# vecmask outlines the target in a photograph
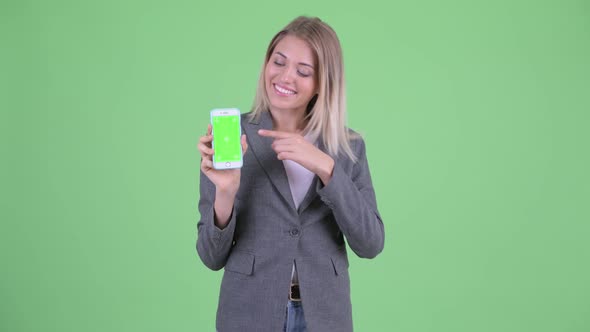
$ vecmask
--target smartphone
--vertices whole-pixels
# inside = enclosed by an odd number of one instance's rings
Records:
[[[212,145],[214,151],[213,158],[213,167],[220,170],[227,169],[241,168],[243,165],[241,139],[241,121],[240,111],[235,108],[226,108],[222,109],[213,109],[210,113],[210,119],[212,127],[213,140]]]

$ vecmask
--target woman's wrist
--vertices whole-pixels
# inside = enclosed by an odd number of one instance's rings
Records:
[[[239,188],[225,187],[227,188],[220,187],[216,187],[216,199],[220,197],[226,199],[230,198],[233,200],[237,193]]]
[[[320,172],[318,172],[318,176],[324,185],[324,186],[328,184],[331,179],[332,176],[335,163],[334,160],[330,157],[328,157],[325,163]]]

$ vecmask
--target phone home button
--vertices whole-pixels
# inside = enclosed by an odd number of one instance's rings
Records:
[[[231,163],[230,162],[226,162],[225,165],[226,167],[230,167],[231,165]]]

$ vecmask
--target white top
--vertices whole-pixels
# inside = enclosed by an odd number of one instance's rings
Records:
[[[282,160],[286,171],[291,192],[294,202],[296,209],[297,209],[305,197],[314,178],[314,173],[313,173],[294,161],[288,160]]]
[[[315,174],[305,168],[296,162],[289,160],[283,160],[284,165],[288,179],[289,185],[296,209],[297,209],[305,197],[313,180]],[[292,283],[298,283],[298,279],[295,264],[293,264],[292,277]],[[305,136],[304,138],[309,141],[310,140],[309,136]]]

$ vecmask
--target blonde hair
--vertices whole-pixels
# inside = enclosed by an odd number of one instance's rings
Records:
[[[350,140],[359,136],[349,132],[346,126],[345,84],[342,51],[337,35],[331,27],[316,17],[310,17],[300,16],[295,19],[273,37],[268,47],[259,80],[252,112],[252,118],[258,118],[262,112],[269,111],[270,103],[266,92],[264,75],[266,66],[277,44],[286,36],[295,36],[307,42],[314,54],[317,65],[316,83],[318,87],[318,94],[312,98],[307,106],[306,120],[307,124],[304,132],[314,138],[320,137],[329,154],[335,157],[342,152],[355,162],[357,159],[350,146]]]

